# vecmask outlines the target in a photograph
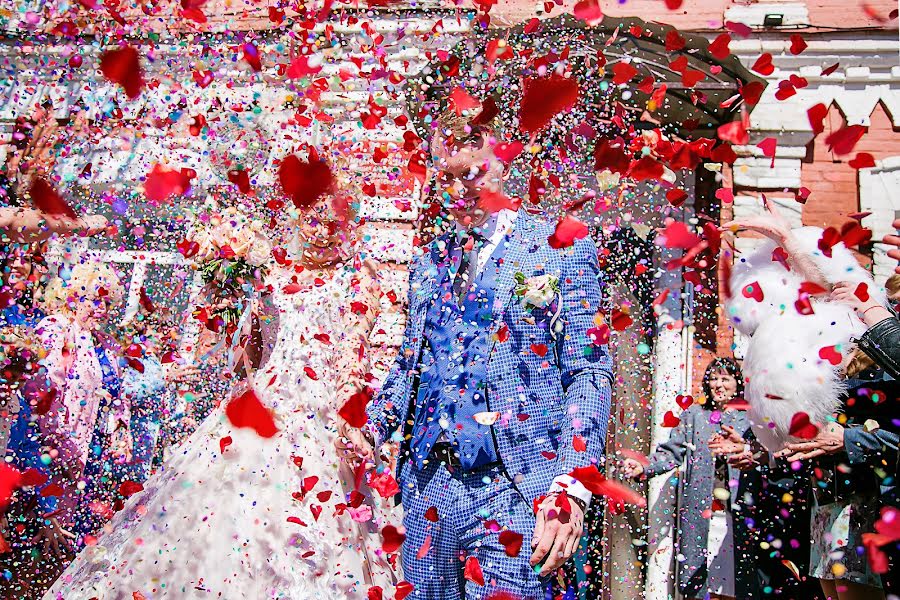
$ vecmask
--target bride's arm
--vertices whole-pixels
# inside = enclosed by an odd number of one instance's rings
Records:
[[[354,278],[355,282],[351,289],[351,293],[343,309],[346,315],[343,331],[335,332],[339,338],[339,356],[337,376],[338,392],[338,404],[342,405],[354,394],[366,388],[366,376],[370,371],[371,364],[369,339],[375,322],[380,312],[380,302],[381,292],[377,277],[377,265],[371,261],[366,261]]]

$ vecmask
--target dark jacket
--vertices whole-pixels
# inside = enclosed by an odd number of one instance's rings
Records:
[[[885,319],[868,329],[858,341],[858,346],[871,358],[889,374],[895,379],[900,379],[900,321],[895,317]]]
[[[720,425],[730,425],[746,439],[751,435],[749,422],[744,411],[732,410],[720,412],[721,421],[717,424],[711,422],[712,411],[695,404],[687,408],[680,416],[681,421],[672,431],[667,442],[660,444],[650,457],[645,472],[649,478],[685,466],[678,484],[678,529],[676,533],[676,553],[684,558],[677,563],[679,589],[685,597],[704,597],[706,593],[707,566],[706,551],[709,528],[709,517],[707,511],[711,508],[715,478],[715,461],[708,445],[711,436],[720,431]],[[756,531],[749,525],[756,522],[756,502],[761,488],[761,474],[760,470],[742,471],[728,466],[728,480],[740,482],[727,507],[733,515],[735,554],[735,583],[737,597],[746,600],[757,598],[759,580],[756,570],[758,541]]]

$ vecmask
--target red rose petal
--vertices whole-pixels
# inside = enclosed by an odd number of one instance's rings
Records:
[[[646,505],[646,500],[633,490],[619,483],[606,479],[595,466],[576,468],[568,474],[577,480],[594,495],[599,495],[623,503],[642,507]]]
[[[500,544],[504,546],[505,553],[511,557],[515,557],[519,555],[523,540],[523,534],[508,530],[500,531],[499,538]]]
[[[587,445],[585,439],[578,435],[574,435],[572,444],[575,451],[580,453],[587,451]]]
[[[484,586],[485,582],[482,568],[476,556],[468,556],[465,562],[464,571],[464,578],[480,586]]]
[[[581,0],[574,6],[573,13],[576,17],[586,22],[588,25],[593,26],[602,22],[604,16],[598,0]]]
[[[792,436],[802,439],[811,439],[815,438],[819,431],[818,427],[811,423],[810,422],[808,413],[802,412],[798,412],[793,415],[790,423],[789,432]]]
[[[866,127],[859,125],[848,125],[832,133],[825,138],[825,142],[829,149],[831,151],[838,155],[845,155],[850,153],[866,131]]]
[[[524,83],[524,90],[519,113],[519,129],[526,133],[536,133],[545,127],[557,113],[571,109],[577,101],[579,96],[579,90],[577,82],[573,79],[563,77],[554,74],[548,77],[538,78],[527,78]]]
[[[613,84],[620,85],[628,82],[638,74],[638,70],[629,63],[620,61],[614,65],[612,69],[613,73]]]
[[[481,106],[481,102],[467,93],[463,87],[457,87],[451,92],[449,101],[454,110],[457,115],[461,115],[463,111],[468,111]]]
[[[0,508],[6,507],[9,503],[11,497],[13,493],[21,484],[21,480],[22,476],[20,472],[4,463],[0,463]]]
[[[367,387],[365,389],[353,394],[344,404],[337,413],[350,425],[356,428],[362,428],[367,423],[366,407],[371,399],[371,393]]]
[[[631,163],[628,172],[628,176],[636,181],[641,181],[650,179],[659,180],[663,175],[665,171],[663,165],[648,154]]]
[[[37,209],[46,214],[58,217],[62,217],[73,220],[78,218],[77,213],[69,206],[58,192],[45,179],[38,177],[33,180],[29,192],[32,201]]]
[[[235,427],[242,428],[252,428],[260,437],[270,438],[276,435],[279,430],[275,423],[272,413],[259,400],[253,390],[249,390],[240,396],[231,400],[226,407],[226,416]]]
[[[548,239],[549,245],[553,248],[558,249],[572,246],[576,240],[584,238],[588,235],[589,231],[586,225],[574,217],[570,216],[566,216],[558,222],[555,231]]]
[[[100,70],[107,79],[122,86],[127,96],[132,99],[139,97],[144,84],[138,51],[129,45],[121,48],[107,51],[101,55],[100,64]]]
[[[173,196],[179,196],[185,193],[190,187],[190,173],[185,170],[171,170],[157,163],[146,177],[144,184],[144,193],[149,200],[160,202],[166,201]]]
[[[142,484],[138,482],[130,481],[124,481],[119,485],[118,490],[119,494],[125,497],[129,497],[137,493],[141,492],[144,488]]]

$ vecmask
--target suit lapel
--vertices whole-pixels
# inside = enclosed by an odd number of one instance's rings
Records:
[[[492,311],[493,327],[493,336],[492,349],[497,340],[497,333],[503,324],[502,318],[512,298],[515,285],[515,273],[523,269],[523,265],[529,253],[528,247],[533,224],[523,211],[520,211],[512,229],[507,235],[503,242],[506,250],[503,255],[503,261],[496,281]]]
[[[441,257],[436,241],[424,257],[418,280],[419,288],[415,296],[415,305],[408,308],[410,317],[416,319],[416,338],[421,341],[425,320],[425,316],[434,295],[435,291],[449,267],[447,257]],[[449,244],[449,236],[445,236],[445,241]]]

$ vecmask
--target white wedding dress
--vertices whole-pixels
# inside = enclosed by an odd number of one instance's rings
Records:
[[[224,401],[188,439],[174,450],[170,459],[145,485],[145,490],[131,498],[93,543],[85,548],[45,596],[45,600],[216,598],[250,600],[278,598],[328,600],[365,599],[372,585],[382,587],[385,599],[393,597],[398,574],[381,549],[380,531],[386,523],[400,524],[393,501],[359,488],[367,500],[355,509],[345,508],[354,485],[354,472],[339,461],[333,445],[338,399],[336,393],[337,340],[351,308],[351,270],[341,269],[323,284],[291,294],[284,292],[286,273],[275,273],[273,301],[278,313],[278,328],[268,336],[271,353],[255,376],[256,392],[262,403],[273,409],[280,432],[268,440],[248,428],[234,428],[224,414]],[[232,438],[223,453],[219,447]]]

